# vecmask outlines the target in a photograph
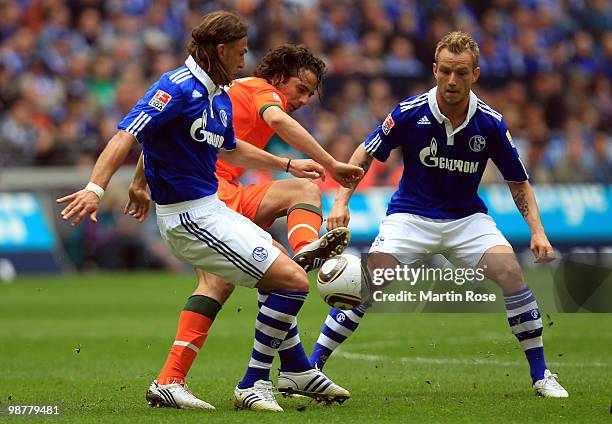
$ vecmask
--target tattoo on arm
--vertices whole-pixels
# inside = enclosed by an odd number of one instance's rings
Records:
[[[513,195],[513,199],[518,209],[524,218],[526,218],[529,213],[529,208],[525,191],[521,189],[520,189]]]
[[[365,172],[366,174],[371,164],[371,161],[365,160],[358,165],[363,169],[365,175]]]

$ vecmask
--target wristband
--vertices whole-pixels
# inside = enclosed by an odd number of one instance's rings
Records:
[[[85,188],[85,190],[90,191],[96,194],[101,200],[104,195],[105,191],[102,187],[101,187],[93,182],[89,182]]]
[[[292,160],[293,159],[289,159],[287,165],[286,170],[287,174],[288,172],[289,174],[290,164]]]

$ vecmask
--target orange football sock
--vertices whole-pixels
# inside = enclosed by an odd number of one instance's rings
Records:
[[[157,378],[158,384],[182,383],[190,369],[199,351],[202,347],[207,337],[210,328],[221,306],[218,302],[213,299],[206,296],[198,295],[194,295],[189,298],[179,318],[177,334],[174,342],[162,371]]]
[[[322,213],[320,208],[312,205],[300,203],[290,207],[287,214],[288,232],[288,238],[290,246],[296,254],[307,244],[319,238],[319,232],[322,222]]]

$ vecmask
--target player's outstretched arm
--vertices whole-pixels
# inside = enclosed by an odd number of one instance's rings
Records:
[[[71,226],[76,226],[87,214],[93,222],[97,222],[97,211],[99,207],[100,201],[111,178],[125,159],[135,139],[130,133],[123,131],[119,131],[112,137],[96,162],[89,181],[90,181],[86,188],[66,196],[56,199],[57,204],[66,203],[70,202],[61,212],[62,219],[67,221],[76,215],[76,218],[71,222]]]
[[[531,230],[531,239],[530,248],[536,258],[534,262],[549,262],[555,259],[554,251],[545,233],[541,220],[534,193],[530,183],[528,180],[521,182],[507,182],[516,205]]]
[[[129,187],[129,191],[128,192],[129,198],[124,209],[124,214],[132,216],[140,222],[143,222],[147,217],[150,209],[151,197],[147,190],[147,183],[144,171],[144,158],[142,152],[136,166],[134,175]]]
[[[353,183],[351,188],[347,188],[343,187],[339,188],[333,205],[327,220],[327,230],[329,231],[335,228],[348,226],[350,220],[349,203],[350,199],[356,188],[367,172],[374,158],[367,153],[363,144],[360,144],[351,157],[349,164],[356,166],[363,170],[363,174],[358,180]]]
[[[325,167],[330,173],[333,179],[344,187],[350,188],[354,182],[362,177],[363,171],[358,167],[340,162],[336,160],[316,141],[314,137],[295,120],[279,107],[269,107],[263,112],[262,117],[268,126],[272,129],[284,140],[290,145],[313,159]]]
[[[219,151],[219,158],[232,164],[240,167],[252,169],[259,169],[271,171],[286,171],[297,177],[302,178],[316,179],[324,176],[324,169],[321,165],[314,161],[309,159],[291,160],[273,155],[250,144],[241,140],[237,139],[236,149],[229,151],[223,150]]]

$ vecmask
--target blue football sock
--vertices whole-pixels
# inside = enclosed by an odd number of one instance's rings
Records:
[[[540,312],[534,296],[528,286],[522,289],[504,296],[504,299],[507,312],[508,321],[513,333],[520,342],[523,347],[526,356],[530,366],[530,372],[533,382],[542,379],[547,366],[544,357],[544,351],[542,337],[542,333],[543,327]]]
[[[268,294],[261,306],[257,316],[254,345],[250,362],[246,372],[238,387],[242,389],[252,387],[257,380],[269,380],[269,374],[275,354],[278,351],[295,321],[296,316],[303,304],[308,293],[295,291],[273,291]]]
[[[324,365],[335,349],[351,335],[357,328],[367,308],[363,305],[350,311],[343,311],[338,309],[332,308],[329,313],[324,324],[318,339],[309,358],[311,366],[323,369]]]

